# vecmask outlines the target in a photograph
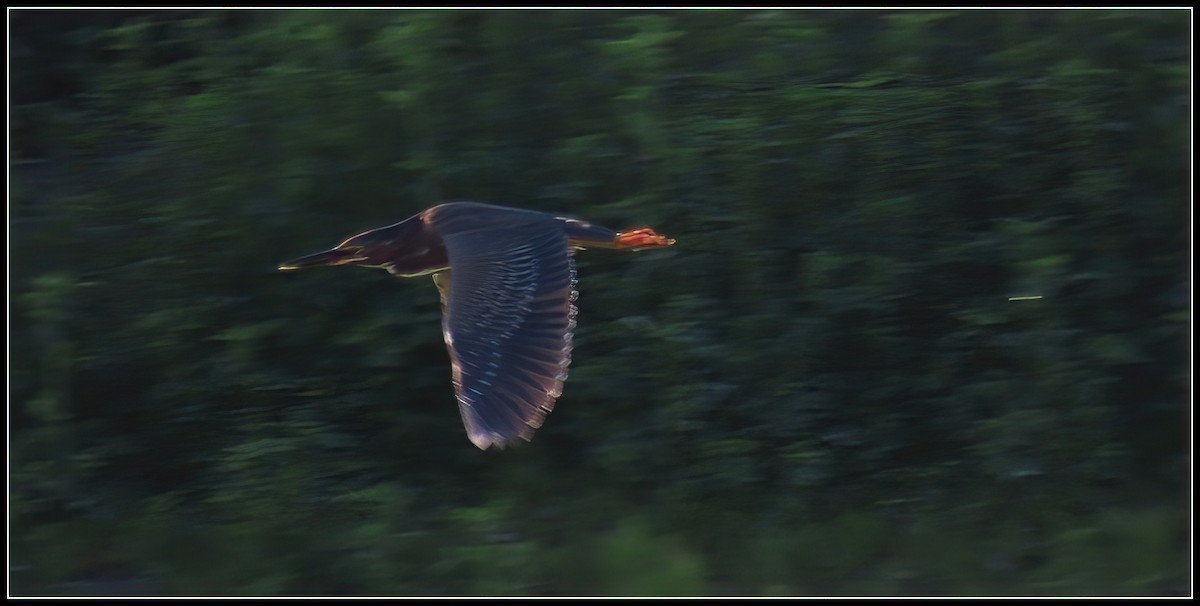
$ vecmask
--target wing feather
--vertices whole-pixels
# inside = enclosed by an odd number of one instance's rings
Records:
[[[570,360],[575,311],[575,270],[561,222],[550,216],[533,213],[497,217],[482,223],[476,213],[469,221],[454,222],[453,217],[433,217],[447,248],[451,269],[434,275],[443,299],[443,331],[451,359],[455,390],[469,439],[483,450],[493,445],[501,447],[519,438],[529,440],[551,410],[562,390]]]

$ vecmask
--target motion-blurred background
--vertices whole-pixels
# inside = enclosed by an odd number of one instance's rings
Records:
[[[1190,592],[1189,11],[732,11],[17,10],[10,12],[10,576],[12,594],[419,595],[1181,595]],[[428,278],[399,281],[380,271],[275,272],[276,264],[448,200],[476,200],[574,215],[616,228],[647,224],[679,240],[670,251],[581,254],[575,361],[563,397],[531,444],[482,453],[466,440],[453,395],[436,290]]]

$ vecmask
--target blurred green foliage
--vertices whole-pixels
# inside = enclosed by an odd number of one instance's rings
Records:
[[[754,11],[19,10],[10,12],[10,502],[13,594],[394,595],[1183,595],[1189,591],[1189,12],[1180,10]],[[479,452],[466,441],[455,406],[433,285],[362,271],[274,272],[276,263],[455,198],[575,214],[616,228],[648,224],[679,240],[669,252],[582,255],[576,359],[563,398],[532,443],[504,452]]]

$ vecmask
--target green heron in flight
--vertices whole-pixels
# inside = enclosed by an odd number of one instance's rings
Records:
[[[380,268],[403,278],[431,274],[442,298],[443,334],[451,360],[453,382],[462,418],[470,440],[481,449],[508,444],[518,438],[529,441],[561,393],[570,360],[575,316],[576,280],[572,253],[585,247],[636,250],[668,247],[675,242],[647,228],[619,232],[583,221],[539,212],[477,203],[459,202],[438,205],[399,223],[355,235],[330,250],[280,264],[280,271],[315,266],[353,265]]]

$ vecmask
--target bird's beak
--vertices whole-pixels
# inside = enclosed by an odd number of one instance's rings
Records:
[[[357,255],[354,251],[336,248],[330,250],[306,256],[283,263],[278,266],[278,270],[295,270],[308,267],[323,266],[337,266],[365,259]]]

